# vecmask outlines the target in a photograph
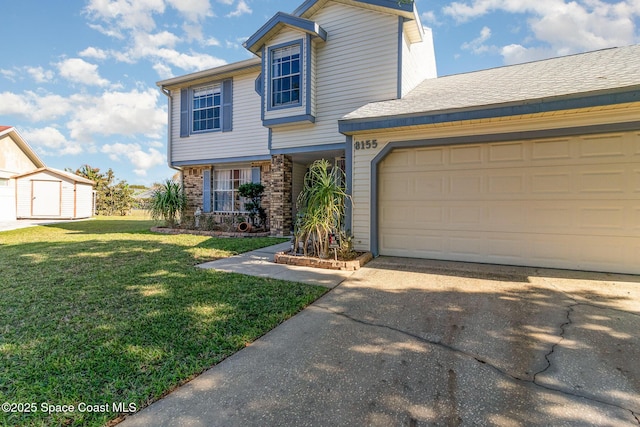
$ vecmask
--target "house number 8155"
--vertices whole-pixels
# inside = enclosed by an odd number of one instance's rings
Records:
[[[376,139],[371,140],[355,141],[355,148],[356,150],[373,149],[377,148],[378,144]]]

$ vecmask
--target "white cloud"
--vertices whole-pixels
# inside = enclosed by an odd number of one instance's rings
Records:
[[[111,25],[107,27],[114,27],[122,29],[136,29],[150,31],[154,29],[156,25],[153,15],[157,13],[163,13],[165,9],[165,5],[164,0],[90,0],[85,9],[86,13],[93,19],[100,19]]]
[[[491,36],[491,29],[485,25],[481,30],[479,36],[471,41],[462,44],[462,49],[469,50],[476,54],[484,53],[490,49],[490,47],[484,44]]]
[[[165,64],[161,63],[157,63],[153,65],[153,68],[161,79],[166,79],[170,78],[174,76],[171,68]]]
[[[170,5],[181,13],[184,17],[193,22],[199,22],[205,18],[214,16],[210,5],[209,0],[166,0]]]
[[[158,138],[166,125],[166,110],[157,106],[160,91],[150,88],[143,91],[133,90],[129,92],[106,92],[99,96],[90,96],[82,94],[72,96],[74,108],[71,120],[67,123],[72,138],[79,141],[93,141],[93,135],[124,135],[143,134],[150,137]]]
[[[13,82],[17,82],[16,81],[17,74],[15,70],[4,69],[0,69],[0,75]]]
[[[424,22],[432,24],[437,24],[437,19],[434,11],[426,11],[421,14],[421,18]]]
[[[234,1],[235,0],[218,0],[218,2],[224,4],[228,5],[232,5]]]
[[[527,61],[553,56],[563,55],[615,46],[634,44],[640,40],[634,19],[640,16],[640,3],[636,0],[625,0],[614,3],[609,3],[599,0],[580,0],[576,1],[554,0],[473,0],[469,2],[454,2],[443,8],[444,13],[452,17],[460,23],[496,11],[528,15],[527,24],[533,36],[530,40],[523,41],[528,47],[517,43],[502,47],[500,51],[507,63]]]
[[[0,115],[12,115],[23,116],[34,122],[56,119],[65,115],[72,110],[72,104],[69,99],[63,97],[58,95],[37,93],[32,91],[26,91],[20,94],[9,92],[4,92],[0,93]]]
[[[98,72],[98,66],[87,62],[80,58],[70,58],[64,60],[57,64],[61,76],[72,82],[76,82],[88,85],[105,86],[109,84],[109,81],[101,77]]]
[[[24,138],[39,151],[46,154],[63,155],[75,155],[80,154],[83,150],[82,145],[76,142],[70,141],[57,129],[50,126],[42,128],[23,129]],[[53,150],[52,152],[48,150]]]
[[[44,69],[40,66],[36,67],[25,67],[25,69],[30,76],[38,83],[43,83],[51,81],[53,79],[54,75],[53,71]]]
[[[251,14],[252,10],[245,1],[246,0],[239,0],[235,10],[227,15],[227,17],[238,17],[245,14]]]
[[[164,155],[154,148],[148,148],[146,152],[141,148],[139,144],[133,143],[129,144],[115,143],[113,144],[106,144],[101,147],[101,152],[108,154],[110,159],[114,161],[119,161],[122,156],[126,157],[134,166],[134,173],[139,176],[146,176],[149,169],[164,164],[166,160]]]
[[[93,47],[89,47],[79,53],[79,56],[90,58],[98,59],[101,60],[106,59],[108,56],[108,52],[102,49]]]

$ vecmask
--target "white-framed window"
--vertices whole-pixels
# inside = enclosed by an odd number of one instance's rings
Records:
[[[0,178],[0,187],[7,186],[9,186],[10,179],[8,178]]]
[[[301,48],[299,43],[275,49],[271,53],[271,74],[270,78],[271,82],[271,107],[287,106],[300,104],[301,100]]]
[[[200,132],[221,129],[221,84],[213,85],[194,89],[192,97],[192,132]]]
[[[245,202],[244,198],[240,197],[238,191],[238,187],[243,184],[252,182],[252,172],[251,168],[216,170],[214,172],[214,212],[246,212],[244,206]]]

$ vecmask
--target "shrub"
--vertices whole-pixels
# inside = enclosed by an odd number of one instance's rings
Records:
[[[309,245],[317,256],[327,258],[329,251],[329,234],[338,235],[342,233],[344,214],[345,199],[350,198],[342,184],[344,180],[344,172],[338,168],[331,168],[329,162],[323,159],[314,162],[305,176],[303,189],[298,197],[297,204],[299,212],[294,231],[296,249],[302,241],[304,254],[307,255]]]
[[[151,198],[148,209],[153,219],[164,219],[168,227],[175,227],[177,220],[182,214],[187,204],[186,196],[181,184],[167,179],[165,183],[155,190]]]

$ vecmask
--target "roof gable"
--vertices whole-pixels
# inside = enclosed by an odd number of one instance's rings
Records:
[[[243,44],[244,47],[255,54],[260,56],[261,50],[265,43],[283,28],[288,27],[296,29],[309,34],[313,37],[319,38],[326,42],[327,35],[326,31],[320,27],[320,25],[313,21],[282,12],[278,12]]]
[[[0,138],[8,134],[14,142],[37,168],[45,167],[44,163],[26,141],[18,131],[14,127],[10,126],[0,126]]]
[[[397,0],[332,0],[342,3],[358,7],[362,7],[383,12],[399,14],[408,18],[413,18],[414,10],[414,4],[402,3]],[[308,18],[314,14],[326,4],[330,0],[307,0],[293,12],[293,15]]]
[[[88,179],[72,173],[52,168],[46,167],[41,167],[39,169],[21,174],[13,176],[13,178],[20,178],[35,174],[42,172],[48,172],[55,175],[77,182],[88,184],[95,185],[94,181]]]

